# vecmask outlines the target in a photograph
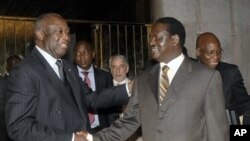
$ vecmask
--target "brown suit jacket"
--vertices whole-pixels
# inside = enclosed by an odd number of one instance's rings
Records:
[[[147,70],[137,77],[134,83],[134,93],[130,100],[122,119],[118,120],[109,128],[99,133],[94,137],[94,141],[98,141],[102,140],[109,141],[120,141],[124,140],[136,130],[141,124],[143,137],[143,141],[229,141],[229,127],[226,116],[224,105],[221,77],[217,71],[209,69],[203,65],[185,58],[173,79],[169,87],[167,94],[161,106],[159,106],[158,99],[158,83],[160,66],[157,63],[152,69]]]

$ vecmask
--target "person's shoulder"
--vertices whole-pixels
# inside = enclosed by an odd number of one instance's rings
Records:
[[[207,74],[205,75],[211,74],[211,75],[215,73],[219,73],[217,70],[209,68],[208,66],[198,62],[197,60],[193,59],[187,58],[187,62],[189,62],[191,64],[192,72],[198,75],[200,74],[202,75]]]
[[[198,59],[190,57],[188,57],[186,58],[192,61],[197,62],[198,62]]]
[[[112,75],[108,70],[100,68],[94,67],[94,74],[96,75],[97,73],[98,76],[102,76],[107,77],[111,79],[112,79]]]
[[[192,58],[188,57],[187,59],[186,57],[187,62],[188,62],[192,65],[193,69],[198,69],[198,70],[202,69],[209,70],[213,70],[211,69],[207,66],[203,64],[198,62],[197,59]]]
[[[233,69],[238,69],[238,66],[237,65],[224,62],[219,62],[219,63],[216,68],[221,69],[219,68],[226,70],[227,70],[230,69],[228,70]]]
[[[109,74],[111,73],[107,70],[102,68],[94,67],[94,71],[99,72],[97,73]]]
[[[156,62],[156,63],[152,65],[147,67],[139,73],[138,74],[136,77],[138,79],[139,78],[143,78],[144,79],[150,76],[151,74],[158,73],[157,71],[159,71],[160,67],[160,63]]]
[[[2,82],[6,80],[4,76],[0,76],[0,82]]]

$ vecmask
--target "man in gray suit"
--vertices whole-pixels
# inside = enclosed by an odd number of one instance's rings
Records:
[[[30,55],[25,58],[20,65],[13,69],[8,78],[8,98],[5,111],[6,123],[8,134],[13,140],[20,141],[84,141],[85,139],[78,132],[89,129],[89,124],[86,107],[89,106],[96,108],[112,106],[120,104],[125,104],[128,100],[128,96],[125,85],[120,87],[116,87],[105,90],[100,93],[90,93],[89,89],[81,81],[74,66],[61,58],[66,53],[70,39],[69,34],[69,28],[65,19],[59,15],[54,13],[50,13],[42,15],[38,18],[35,24],[35,39],[36,45]]]
[[[118,120],[110,127],[92,136],[87,133],[87,137],[90,141],[92,137],[94,141],[121,141],[129,137],[140,125],[142,129],[143,141],[229,141],[229,127],[224,107],[224,101],[222,89],[222,84],[220,76],[218,72],[196,62],[192,61],[185,57],[182,51],[185,40],[185,29],[181,22],[171,17],[165,17],[158,20],[153,24],[150,36],[150,47],[153,59],[157,60],[159,63],[146,70],[137,77],[134,82],[134,90],[126,109],[123,118]],[[167,90],[167,92],[162,89],[163,85],[159,88],[160,82],[165,80],[169,87],[164,86]],[[161,70],[165,65],[169,68],[167,72]],[[167,73],[167,77],[162,75]]]

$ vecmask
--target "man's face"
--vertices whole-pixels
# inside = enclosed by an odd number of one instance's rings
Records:
[[[91,66],[93,58],[94,60],[95,54],[92,50],[91,47],[91,45],[87,43],[83,43],[81,44],[76,46],[76,48],[74,56],[75,63],[83,69],[86,70],[88,70]]]
[[[173,48],[171,46],[171,37],[168,31],[167,30],[167,25],[159,23],[157,23],[152,26],[151,32],[149,36],[150,36],[150,41],[149,41],[151,52],[152,58],[156,60],[161,62],[162,61],[166,60],[167,56],[171,54]]]
[[[200,62],[208,66],[213,69],[216,67],[219,62],[221,58],[222,49],[221,49],[220,45],[216,40],[208,39],[206,40],[204,40],[198,44],[198,47],[196,51],[197,51],[197,55]]]
[[[44,33],[43,44],[45,50],[51,55],[56,58],[60,58],[64,55],[66,54],[68,48],[68,44],[70,40],[69,33],[69,29],[65,20],[61,18],[55,17],[50,17],[45,21],[45,25],[47,23],[44,28],[43,33]]]
[[[10,72],[13,68],[14,67],[21,62],[21,59],[17,58],[13,58],[15,59],[11,59],[8,63],[7,61],[7,65],[6,68],[7,72]]]
[[[129,68],[129,67],[123,59],[118,58],[114,58],[113,60],[112,58],[111,67],[111,72],[114,80],[118,81],[119,82],[123,81],[126,77],[127,72],[128,74]]]

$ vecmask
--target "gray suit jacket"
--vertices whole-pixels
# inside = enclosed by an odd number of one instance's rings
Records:
[[[22,61],[11,73],[8,80],[7,102],[5,111],[6,123],[9,136],[13,139],[17,141],[71,141],[73,132],[84,130],[88,130],[89,127],[86,107],[91,106],[96,108],[105,107],[128,102],[128,97],[124,86],[117,88],[102,91],[102,93],[97,93],[89,94],[88,89],[84,87],[73,65],[70,64],[63,60],[63,66],[65,74],[65,78],[67,79],[67,86],[62,82],[42,55],[41,55],[35,47],[31,54]]]
[[[121,119],[116,121],[111,127],[100,132],[94,136],[94,141],[123,141],[129,136],[141,125],[143,137],[143,141],[229,141],[229,128],[224,107],[224,102],[221,78],[218,71],[209,69],[203,65],[188,59],[185,59],[173,79],[169,87],[167,94],[161,106],[159,106],[158,99],[158,83],[160,66],[157,63],[152,69],[147,70],[137,77],[134,83],[134,92],[125,111],[124,117]]]

